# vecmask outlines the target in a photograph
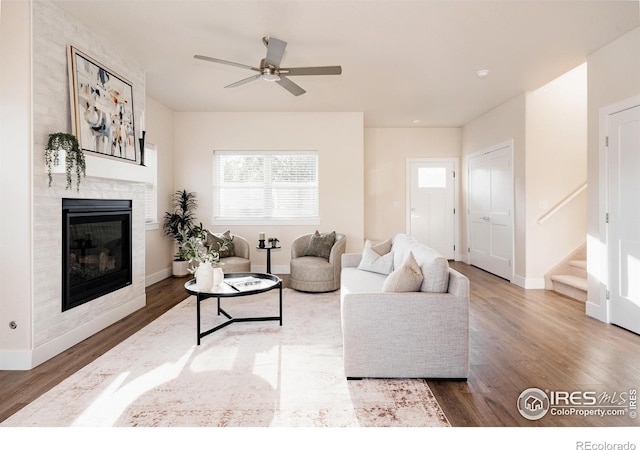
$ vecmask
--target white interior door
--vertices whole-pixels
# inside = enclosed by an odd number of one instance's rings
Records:
[[[409,211],[408,233],[419,241],[436,250],[448,259],[455,259],[455,194],[454,175],[455,165],[453,161],[413,161],[409,163],[410,178],[409,197],[408,201]]]
[[[512,149],[509,145],[468,159],[468,200],[469,256],[471,264],[508,280],[512,280],[513,228],[512,210],[513,202]]]
[[[608,164],[608,208],[609,212],[608,239],[609,267],[609,304],[610,322],[640,334],[640,106],[608,116],[609,143],[607,156]]]

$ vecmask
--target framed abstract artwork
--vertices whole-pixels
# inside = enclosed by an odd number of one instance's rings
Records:
[[[73,46],[69,46],[69,69],[70,91],[73,131],[82,149],[103,156],[111,157],[133,162],[137,162],[137,157],[134,121],[133,88],[131,83]]]

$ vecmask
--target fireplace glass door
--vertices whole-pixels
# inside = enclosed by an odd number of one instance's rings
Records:
[[[64,311],[129,285],[132,279],[131,234],[131,200],[105,200],[63,199],[63,287],[62,310]]]

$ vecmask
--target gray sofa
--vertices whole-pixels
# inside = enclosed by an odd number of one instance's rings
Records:
[[[341,315],[343,335],[344,369],[347,378],[428,378],[467,379],[469,370],[469,281],[467,277],[450,268],[447,261],[434,250],[404,234],[398,234],[393,239],[391,250],[393,254],[393,269],[397,269],[412,251],[424,278],[417,292],[382,292],[387,275],[357,268],[362,260],[362,254],[344,253],[342,260],[341,287]]]

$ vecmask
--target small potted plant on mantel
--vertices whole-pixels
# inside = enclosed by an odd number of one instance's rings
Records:
[[[45,163],[47,170],[49,185],[51,188],[52,180],[52,169],[60,164],[60,157],[64,155],[66,176],[66,189],[71,189],[72,183],[72,174],[75,167],[76,183],[76,188],[79,192],[81,178],[86,176],[86,165],[84,153],[80,147],[78,141],[74,135],[66,133],[53,133],[49,135],[47,144],[45,147]]]

